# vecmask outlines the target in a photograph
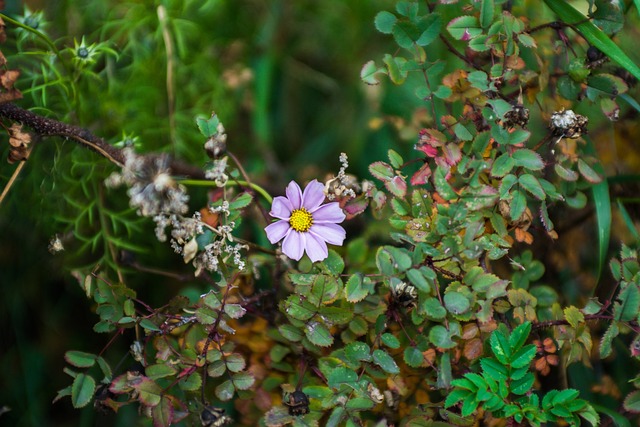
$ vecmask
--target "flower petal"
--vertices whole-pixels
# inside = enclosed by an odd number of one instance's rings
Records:
[[[293,209],[299,209],[302,205],[302,194],[301,190],[299,186],[295,181],[291,181],[286,189],[286,195],[289,200],[291,204]]]
[[[301,233],[294,230],[291,230],[287,235],[284,240],[282,247],[283,253],[292,259],[298,261],[302,257],[306,244],[306,238],[305,233]]]
[[[346,232],[343,227],[332,223],[320,224],[314,223],[308,232],[322,239],[331,244],[341,246],[346,236]]]
[[[289,232],[290,228],[288,221],[281,220],[268,225],[265,229],[265,231],[269,240],[272,244],[276,243],[286,236]]]
[[[328,257],[328,249],[324,239],[312,233],[308,233],[306,237],[306,245],[305,249],[307,254],[312,262],[322,261]]]
[[[291,202],[287,198],[282,196],[274,197],[271,210],[270,215],[276,218],[284,220],[289,220],[291,213],[293,209]]]
[[[324,188],[323,184],[314,179],[314,180],[308,183],[304,190],[302,197],[302,206],[311,212],[320,206],[325,199]]]
[[[319,207],[314,211],[312,211],[314,223],[338,223],[342,222],[347,217],[337,202],[332,202]]]

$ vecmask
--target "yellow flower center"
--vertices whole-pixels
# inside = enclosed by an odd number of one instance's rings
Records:
[[[291,227],[295,230],[301,232],[305,232],[309,230],[313,223],[313,218],[310,212],[308,212],[305,208],[301,208],[292,211],[289,221]]]

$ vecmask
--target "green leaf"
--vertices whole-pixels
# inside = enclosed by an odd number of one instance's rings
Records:
[[[380,32],[386,34],[391,34],[394,26],[397,21],[397,17],[393,14],[389,12],[385,11],[380,11],[376,16],[374,22],[376,29]]]
[[[405,347],[404,354],[404,359],[408,366],[416,368],[420,367],[424,361],[424,357],[422,352],[417,348],[413,346]]]
[[[374,363],[381,367],[384,371],[390,374],[398,374],[400,371],[398,366],[392,357],[385,351],[380,349],[376,349],[373,353],[373,359]]]
[[[380,74],[386,74],[386,70],[383,68],[377,66],[372,59],[364,64],[361,70],[360,75],[361,80],[365,83],[369,85],[377,85],[380,83],[375,75]]]
[[[519,190],[512,191],[512,199],[510,205],[510,216],[513,221],[517,221],[522,215],[527,207],[527,203],[526,198],[523,192]]]
[[[390,180],[385,182],[385,187],[396,197],[400,198],[404,198],[406,194],[407,190],[407,186],[406,182],[404,178],[400,176],[395,176]]]
[[[366,410],[370,409],[375,405],[373,401],[369,398],[361,397],[357,397],[349,400],[346,405],[345,405],[347,409],[358,411]]]
[[[81,373],[74,378],[71,390],[71,397],[72,403],[75,408],[81,408],[87,405],[92,399],[94,395],[96,386],[95,380],[91,376]]]
[[[96,355],[80,351],[70,350],[65,353],[65,360],[71,365],[80,368],[86,368],[90,367],[94,365],[96,361]]]
[[[640,390],[635,390],[628,395],[624,400],[623,407],[628,411],[634,413],[640,413]]]
[[[447,310],[455,315],[459,315],[464,313],[469,310],[470,306],[470,301],[462,294],[458,292],[453,291],[447,292],[444,296],[444,303]]]
[[[446,316],[447,312],[438,299],[434,298],[428,298],[423,301],[422,305],[422,309],[426,314],[430,318],[434,320],[443,320]]]
[[[187,391],[193,391],[197,390],[201,387],[202,383],[202,379],[200,373],[194,371],[191,375],[181,378],[178,384],[181,389]]]
[[[446,179],[447,172],[444,167],[438,166],[434,174],[434,183],[437,191],[441,197],[448,201],[457,198],[457,194]]]
[[[333,344],[334,339],[329,330],[324,324],[317,322],[309,322],[305,328],[305,333],[308,340],[312,343],[320,347],[327,347]]]
[[[495,177],[503,177],[509,173],[516,165],[515,160],[507,153],[503,154],[494,160],[491,171],[491,175]]]
[[[558,163],[554,164],[554,169],[557,175],[563,180],[572,182],[577,180],[579,176],[578,175],[575,171],[568,169],[567,169]]]
[[[394,169],[388,164],[384,162],[378,161],[380,162],[375,162],[370,165],[369,168],[370,173],[376,178],[385,182],[390,180],[395,174]]]
[[[511,354],[510,346],[507,338],[500,330],[496,330],[491,334],[490,341],[491,348],[498,361],[506,366],[510,362]]]
[[[617,322],[612,322],[600,341],[600,346],[599,350],[600,354],[600,357],[604,359],[610,355],[612,351],[612,342],[614,338],[618,336],[619,332],[619,328]]]
[[[355,303],[360,301],[364,299],[369,293],[369,289],[363,286],[363,277],[361,273],[356,273],[351,276],[346,283],[344,290],[345,298],[350,302]]]
[[[512,156],[515,162],[515,165],[519,167],[523,167],[527,169],[535,171],[542,170],[545,166],[540,155],[537,153],[529,149],[522,148],[515,151]]]
[[[552,9],[564,22],[570,23],[576,27],[587,41],[604,53],[610,58],[631,73],[636,79],[640,79],[640,68],[605,34],[589,19],[564,0],[544,0],[548,7]]]
[[[531,363],[536,354],[537,348],[533,345],[528,345],[515,352],[511,358],[511,367],[516,369],[526,367]]]
[[[517,395],[522,395],[530,391],[532,387],[535,380],[535,376],[530,372],[520,379],[512,381],[509,388],[511,392]]]
[[[153,420],[153,427],[168,427],[172,424],[174,416],[174,409],[172,400],[166,396],[162,396],[159,404],[153,407],[151,413]]]
[[[486,29],[493,23],[493,19],[495,7],[494,4],[494,0],[482,0],[480,11],[480,23],[482,27]]]
[[[224,307],[224,311],[230,318],[234,319],[238,319],[242,317],[243,317],[246,312],[246,308],[245,310],[240,304],[231,304],[227,303]]]
[[[255,379],[251,373],[247,372],[240,372],[235,374],[231,377],[235,388],[238,390],[247,390],[253,386]]]
[[[339,276],[344,270],[345,266],[343,258],[333,249],[329,249],[328,258],[323,261],[324,266],[326,266],[328,272],[334,276]]]
[[[425,276],[421,270],[415,269],[411,269],[407,271],[407,277],[412,284],[420,291],[431,295],[432,289],[431,283],[433,282],[433,279],[429,280]]]
[[[520,186],[539,200],[543,200],[546,198],[546,194],[537,178],[530,174],[522,174],[518,179]]]
[[[577,307],[573,306],[569,306],[564,309],[564,314],[565,318],[571,327],[576,328],[582,324],[583,324],[585,319],[583,314]]]
[[[252,203],[253,197],[250,193],[246,192],[243,192],[232,200],[229,204],[229,209],[232,210],[238,210],[243,208]]]
[[[602,181],[602,179],[583,159],[578,159],[578,169],[584,178],[591,183],[598,183]]]
[[[609,243],[611,229],[612,217],[611,203],[610,199],[608,182],[606,180],[593,186],[592,191],[596,211],[598,239],[599,256],[597,280],[599,280],[603,268],[606,262],[607,254]]]
[[[632,320],[636,318],[640,309],[640,291],[635,283],[628,283],[620,292],[617,297],[617,301],[620,301],[614,305],[614,316],[615,320],[624,322]]]
[[[246,366],[246,362],[244,358],[241,354],[236,353],[232,353],[226,357],[225,361],[227,369],[232,372],[236,373],[242,371]]]
[[[440,33],[441,29],[441,20],[440,15],[435,12],[420,19],[417,24],[419,30],[423,31],[422,32],[416,41],[416,44],[423,47],[429,45],[437,38]]]
[[[461,16],[451,20],[447,26],[447,29],[453,38],[460,40],[469,40],[483,33],[478,20],[475,16]]]
[[[222,401],[230,401],[233,397],[235,392],[235,388],[231,380],[227,380],[215,387],[215,395]]]
[[[386,333],[382,334],[381,339],[382,343],[386,346],[393,349],[396,349],[400,347],[400,342],[397,337],[390,333]]]
[[[215,112],[209,119],[199,118],[196,119],[196,123],[198,127],[201,134],[207,138],[214,136],[218,133],[217,128],[220,122]]]
[[[338,366],[330,371],[327,380],[329,387],[336,389],[339,389],[340,385],[345,384],[352,386],[357,382],[358,378],[357,373],[353,370],[342,366]]]
[[[369,345],[363,342],[357,341],[350,343],[345,346],[345,353],[348,357],[354,361],[371,361],[372,357]]]
[[[163,363],[156,364],[148,365],[145,369],[145,375],[151,379],[154,380],[174,375],[178,372],[176,370],[174,367],[167,365]]]
[[[387,67],[389,77],[394,84],[398,85],[402,84],[405,80],[407,76],[407,72],[404,68],[405,62],[406,64],[406,59],[399,57],[395,57],[389,54],[384,54],[383,61]],[[396,25],[396,30],[398,28]]]
[[[526,341],[530,333],[531,329],[531,322],[525,322],[514,329],[511,333],[509,337],[509,347],[512,352],[519,351]]]
[[[456,346],[456,343],[451,339],[451,335],[449,331],[445,327],[441,325],[434,325],[429,332],[429,341],[438,347],[446,349],[452,348]]]
[[[139,325],[146,330],[156,332],[158,332],[162,330],[157,326],[150,320],[145,318],[144,318],[140,320]]]
[[[278,331],[282,334],[283,337],[290,341],[294,342],[298,342],[304,338],[304,333],[299,329],[292,325],[288,324],[284,324],[278,327]]]
[[[490,377],[497,381],[504,380],[508,379],[508,372],[506,366],[505,366],[494,359],[488,358],[484,358],[480,360],[481,366],[486,377]]]

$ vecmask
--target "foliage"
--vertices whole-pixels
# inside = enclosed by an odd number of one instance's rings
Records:
[[[237,64],[215,63],[217,74],[233,68],[235,86],[220,90],[215,76],[194,76],[192,84],[177,83],[208,63],[207,42],[194,36],[197,29],[233,7],[155,1],[153,9],[129,2],[107,18],[100,37],[80,35],[57,41],[43,14],[25,10],[19,19],[2,15],[9,27],[8,64],[23,73],[18,83],[31,114],[4,101],[0,110],[9,138],[8,158],[23,165],[43,160],[32,141],[58,135],[76,144],[56,144],[50,181],[34,172],[27,179],[49,191],[44,228],[58,231],[52,250],[65,249],[64,265],[78,281],[96,316],[93,332],[107,336],[101,350],[77,342],[63,354],[70,383],[59,391],[53,402],[121,414],[132,406],[155,425],[356,425],[458,426],[498,422],[516,425],[558,423],[598,425],[605,415],[622,425],[640,412],[640,376],[611,402],[602,404],[589,384],[561,382],[578,366],[584,369],[609,357],[625,358],[629,367],[640,354],[640,272],[636,224],[620,196],[616,203],[632,238],[609,263],[611,275],[601,279],[614,222],[610,194],[616,191],[590,136],[596,129],[634,119],[637,65],[611,38],[627,30],[623,3],[584,1],[590,21],[565,1],[544,2],[551,8],[540,15],[538,2],[484,0],[425,2],[399,1],[371,17],[373,27],[391,43],[360,68],[363,89],[391,93],[381,106],[412,118],[386,121],[399,132],[385,141],[386,158],[365,157],[355,176],[347,173],[349,153],[339,155],[340,171],[324,179],[326,200],[338,204],[346,216],[346,246],[330,248],[324,261],[291,260],[267,240],[263,228],[279,215],[272,195],[283,194],[287,178],[277,161],[268,96],[275,53],[266,54],[253,71],[260,74],[248,107],[231,103],[233,89],[250,91]],[[557,277],[549,254],[579,213],[596,214],[597,240],[583,242],[592,265],[579,290],[568,277]],[[251,112],[257,148],[243,148],[234,135],[243,128],[223,125],[242,116],[243,107]],[[313,238],[313,208],[302,204],[307,218],[299,245]],[[331,168],[319,164],[298,174],[311,179]],[[155,289],[151,273],[170,285],[170,290]],[[105,142],[86,129],[62,126],[68,121],[109,137]],[[274,16],[282,13],[283,3],[274,0]],[[165,80],[153,75],[159,66],[166,72]],[[311,69],[311,79],[331,84]],[[625,409],[624,416],[612,415],[619,405]],[[20,206],[18,195],[4,201]],[[158,110],[167,118],[156,126]]]

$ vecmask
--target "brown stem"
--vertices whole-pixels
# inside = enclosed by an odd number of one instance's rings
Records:
[[[0,106],[0,117],[8,119],[12,121],[21,123],[30,128],[36,133],[41,136],[57,136],[73,140],[85,147],[91,149],[115,164],[121,167],[124,165],[125,161],[123,150],[109,144],[101,138],[96,136],[89,131],[80,127],[68,124],[52,119],[43,117],[30,111],[24,109],[12,103],[2,103]],[[170,167],[173,174],[197,179],[205,179],[204,171],[199,168],[189,165],[179,161],[173,160]]]

